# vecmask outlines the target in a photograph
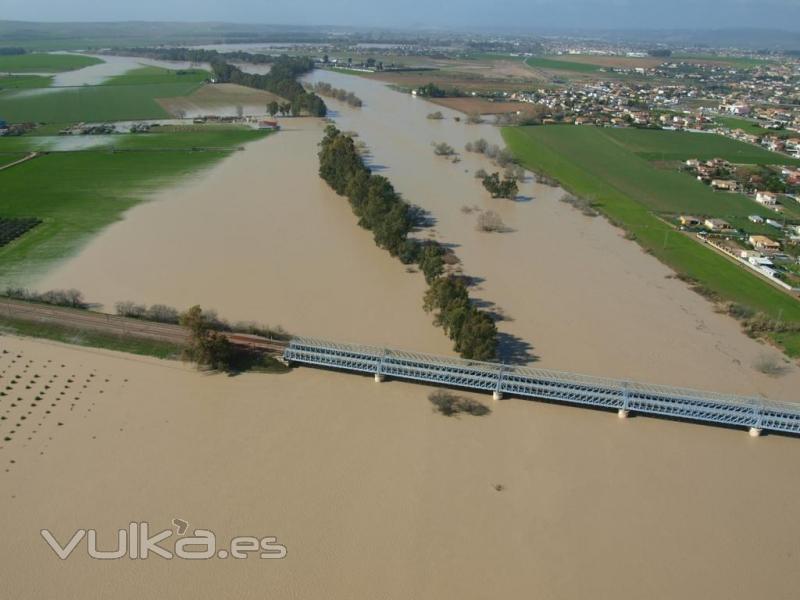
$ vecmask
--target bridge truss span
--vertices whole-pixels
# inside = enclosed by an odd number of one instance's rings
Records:
[[[748,428],[753,436],[764,430],[800,435],[800,404],[769,401],[765,399],[590,376],[566,372],[461,359],[368,346],[341,343],[295,336],[284,350],[284,359],[289,362],[375,375],[376,382],[386,377],[492,393],[498,400],[503,394],[615,410],[622,418],[633,412],[648,415]]]

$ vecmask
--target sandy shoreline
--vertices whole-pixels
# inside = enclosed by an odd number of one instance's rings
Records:
[[[771,436],[753,440],[740,431],[641,418],[621,422],[614,414],[513,399],[492,405],[492,415],[450,419],[431,412],[426,387],[393,382],[377,385],[368,378],[304,369],[282,376],[246,375],[234,378],[200,374],[180,364],[2,336],[0,346],[19,359],[0,353],[0,368],[8,377],[23,370],[68,372],[80,380],[92,370],[100,381],[83,392],[73,411],[60,402],[50,421],[37,429],[38,407],[29,421],[37,434],[17,434],[0,448],[0,508],[9,518],[0,551],[4,591],[10,597],[173,598],[190,589],[199,597],[352,598],[443,598],[528,597],[533,589],[540,598],[637,598],[790,596],[800,581],[795,567],[800,527],[787,516],[800,489],[797,474],[798,440]],[[226,540],[233,535],[276,535],[290,552],[285,560],[89,560],[84,545],[61,563],[37,534],[45,526],[62,540],[79,528],[96,528],[105,548],[112,547],[115,530],[136,519],[162,530],[177,516]]]

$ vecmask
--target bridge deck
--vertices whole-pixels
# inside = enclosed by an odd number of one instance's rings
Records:
[[[660,416],[749,428],[753,431],[767,430],[800,435],[800,404],[770,401],[763,399],[674,387],[595,377],[566,372],[498,364],[372,347],[339,343],[309,338],[294,337],[284,351],[284,357],[287,361],[475,390],[562,402]]]

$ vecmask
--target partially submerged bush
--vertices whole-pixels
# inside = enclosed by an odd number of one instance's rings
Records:
[[[518,184],[516,179],[512,178],[505,178],[501,180],[499,173],[495,172],[490,175],[485,176],[482,181],[485,188],[490,193],[493,198],[503,198],[512,199],[518,194]]]
[[[753,365],[756,370],[764,374],[774,377],[780,376],[786,372],[786,366],[778,356],[763,354],[757,358]]]
[[[491,210],[481,212],[478,216],[476,226],[479,231],[490,232],[501,232],[506,231],[506,227],[498,213]]]
[[[455,154],[454,148],[445,142],[434,142],[433,145],[434,149],[434,153],[438,156],[451,156]]]
[[[82,292],[76,289],[58,290],[51,290],[41,293],[23,288],[18,288],[8,287],[2,295],[9,298],[59,306],[86,309],[89,305],[85,301]]]
[[[465,151],[484,154],[489,146],[487,140],[480,138],[473,142],[468,142],[465,146]]]
[[[585,198],[577,197],[571,194],[565,194],[559,199],[563,202],[571,205],[582,212],[585,216],[594,217],[598,216],[599,212],[593,207],[591,202]]]
[[[139,304],[129,301],[123,301],[115,303],[115,308],[116,314],[121,316],[163,323],[178,324],[180,315],[178,309],[161,304],[155,304],[149,307],[143,304]]]
[[[429,394],[429,400],[433,406],[434,410],[445,416],[455,416],[461,413],[466,413],[475,416],[483,416],[488,414],[492,411],[483,404],[474,400],[456,395],[448,391],[438,390]]]
[[[427,116],[428,119],[435,120],[440,120],[444,119],[444,117],[441,111],[434,111],[436,112],[429,113]]]
[[[523,182],[525,178],[525,169],[519,165],[514,164],[506,167],[504,174],[505,179],[512,179],[518,182]]]
[[[557,180],[543,173],[534,172],[534,178],[537,183],[545,185],[552,187],[558,187],[559,185]]]

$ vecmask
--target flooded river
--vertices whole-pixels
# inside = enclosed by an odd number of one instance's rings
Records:
[[[372,151],[371,160],[409,201],[420,205],[434,214],[438,239],[453,245],[466,273],[479,279],[473,294],[485,306],[508,318],[500,323],[506,359],[540,359],[539,364],[553,368],[708,388],[765,394],[795,401],[800,384],[800,370],[787,366],[789,373],[777,380],[758,373],[751,366],[763,355],[777,353],[743,336],[736,321],[715,313],[711,304],[671,277],[671,272],[601,218],[589,218],[559,201],[563,191],[527,181],[522,187],[518,200],[491,199],[474,176],[475,169],[497,170],[484,157],[462,151],[466,143],[481,137],[494,144],[503,145],[499,129],[491,125],[466,125],[464,115],[391,90],[382,83],[355,76],[317,70],[308,81],[324,81],[357,94],[366,104],[359,110],[326,98],[341,129],[356,131]],[[475,230],[476,214],[461,212],[464,206],[495,210],[512,232],[491,235]],[[454,164],[433,154],[431,144],[443,140],[461,152],[461,162]],[[436,109],[447,117],[440,121],[425,118]]]
[[[472,296],[500,318],[502,359],[601,375],[796,400],[794,391],[800,388],[800,370],[791,364],[777,379],[757,372],[753,366],[762,356],[777,352],[742,335],[736,321],[714,312],[712,305],[670,277],[670,271],[600,218],[589,218],[559,201],[561,190],[526,182],[517,201],[490,198],[474,175],[476,168],[492,169],[485,157],[463,152],[458,164],[434,155],[431,144],[443,140],[459,150],[479,136],[501,145],[500,130],[490,125],[469,125],[453,120],[457,113],[392,90],[378,81],[318,70],[309,77],[355,92],[365,103],[359,110],[326,98],[341,129],[356,131],[368,146],[373,169],[388,176],[407,200],[429,210],[436,224],[421,236],[433,235],[454,247],[466,273],[477,280]],[[108,308],[121,299],[186,306],[198,302],[215,307],[232,318],[278,322],[299,333],[437,352],[448,351],[449,343],[420,308],[424,282],[372,244],[369,234],[358,228],[345,199],[334,196],[317,176],[316,152],[323,125],[312,120],[285,119],[283,132],[251,145],[208,172],[155,195],[152,202],[138,207],[36,285],[40,287],[76,287]],[[476,231],[476,209],[497,211],[511,231],[493,235]],[[425,116],[438,109],[447,117],[439,122]]]
[[[622,420],[606,412],[511,399],[491,404],[491,415],[447,418],[432,411],[424,386],[304,368],[279,376],[248,374],[232,377],[202,373],[177,363],[0,335],[0,369],[10,381],[40,373],[67,402],[36,408],[40,387],[17,388],[20,400],[0,429],[12,439],[0,444],[0,511],[12,515],[0,553],[5,588],[12,597],[86,596],[86,582],[119,598],[179,596],[191,588],[204,598],[267,594],[277,598],[676,598],[791,598],[800,582],[796,565],[800,527],[791,516],[799,488],[800,440],[777,436],[751,438],[741,431],[644,418]],[[602,219],[590,219],[559,201],[560,191],[526,182],[519,202],[489,199],[472,173],[490,165],[482,158],[465,154],[457,165],[432,155],[431,141],[446,141],[458,149],[477,136],[500,144],[497,129],[454,122],[453,113],[364,79],[320,72],[312,76],[353,91],[366,102],[360,111],[329,101],[340,127],[357,131],[371,149],[371,161],[409,200],[431,211],[436,237],[452,245],[478,283],[472,294],[487,308],[507,316],[500,324],[506,356],[558,368],[791,399],[798,388],[797,369],[775,380],[756,373],[750,363],[767,349],[741,334],[735,322],[720,315]],[[297,333],[445,353],[451,344],[421,309],[424,281],[372,243],[371,234],[359,228],[345,199],[335,195],[317,175],[317,146],[325,123],[314,119],[284,119],[282,132],[252,144],[211,168],[157,192],[37,282],[37,288],[77,287],[110,309],[117,300],[212,306],[231,318],[279,323]],[[285,560],[90,560],[83,541],[65,567],[37,535],[48,527],[63,545],[77,528],[97,528],[104,549],[130,521],[148,521],[152,532],[168,529],[176,516],[227,541],[233,535],[274,536],[289,549]],[[501,234],[479,234],[463,206],[495,209],[512,231]],[[444,122],[425,119],[433,109],[446,113]],[[489,404],[486,395],[465,395]]]

